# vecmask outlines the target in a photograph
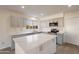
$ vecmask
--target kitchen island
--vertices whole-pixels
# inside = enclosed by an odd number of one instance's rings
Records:
[[[15,38],[13,39],[15,44],[15,54],[45,54],[56,53],[56,35],[52,35],[45,33],[41,33],[37,34],[27,35],[26,36]]]

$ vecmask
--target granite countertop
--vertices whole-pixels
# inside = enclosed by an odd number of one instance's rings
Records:
[[[56,38],[56,35],[52,35],[44,33],[38,33],[40,34],[30,35],[17,38],[15,38],[13,39],[16,45],[17,43],[24,51],[28,51],[30,49],[34,49],[32,48],[38,47],[42,44],[46,42],[55,38]]]

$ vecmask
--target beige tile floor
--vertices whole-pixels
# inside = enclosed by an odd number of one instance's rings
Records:
[[[79,47],[78,46],[66,43],[62,45],[57,45],[57,48],[56,51],[57,49],[56,54],[79,54]],[[0,50],[0,54],[14,54],[15,52],[15,50],[12,50],[11,52],[10,48],[8,48],[6,49]]]

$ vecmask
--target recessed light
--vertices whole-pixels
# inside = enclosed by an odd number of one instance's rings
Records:
[[[21,8],[24,8],[24,6],[21,6]]]
[[[33,17],[29,18],[32,20],[37,20],[37,18]]]

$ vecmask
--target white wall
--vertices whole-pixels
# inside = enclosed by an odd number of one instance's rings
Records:
[[[71,12],[69,13],[65,13],[64,20],[64,27],[65,31],[64,36],[64,42],[66,42],[74,44],[79,46],[79,12]]]

